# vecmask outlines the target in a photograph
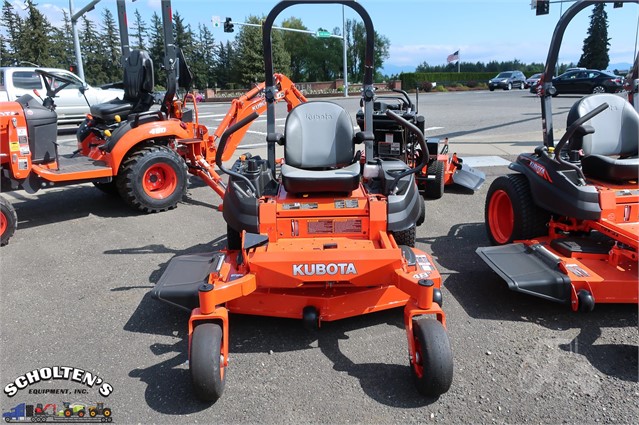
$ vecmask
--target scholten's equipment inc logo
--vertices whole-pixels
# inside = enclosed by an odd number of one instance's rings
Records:
[[[78,368],[63,366],[53,366],[33,370],[17,377],[15,380],[4,387],[4,393],[9,397],[13,397],[20,391],[32,385],[42,382],[62,381],[64,380],[84,385],[89,388],[97,388],[99,394],[104,397],[108,397],[113,391],[113,387],[102,378],[95,374]],[[36,390],[30,389],[28,393],[69,394],[71,390],[63,389],[48,390],[50,389]],[[76,394],[79,391],[75,390]],[[86,389],[80,391],[86,391]]]

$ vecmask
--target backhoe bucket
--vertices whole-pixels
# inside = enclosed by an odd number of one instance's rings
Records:
[[[462,163],[461,165],[461,169],[459,169],[453,174],[452,178],[454,183],[472,190],[475,191],[481,187],[485,180],[485,174],[482,172],[471,167],[466,164]]]

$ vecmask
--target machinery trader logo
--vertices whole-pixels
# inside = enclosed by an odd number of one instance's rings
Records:
[[[65,366],[54,366],[35,369],[17,377],[14,381],[8,384],[4,388],[4,393],[9,397],[15,396],[18,392],[38,383],[46,382],[67,381],[83,385],[89,388],[95,388],[102,397],[108,397],[113,391],[113,386],[96,374],[77,368]],[[71,394],[71,390],[67,389],[29,389],[28,394]],[[73,394],[85,394],[89,392],[86,388],[74,390]]]

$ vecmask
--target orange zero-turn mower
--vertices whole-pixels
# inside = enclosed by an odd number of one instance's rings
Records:
[[[559,20],[552,39],[542,83],[542,120],[545,142],[532,153],[521,154],[508,168],[518,173],[499,177],[491,185],[487,194],[485,214],[488,237],[494,246],[480,248],[476,251],[486,263],[508,283],[510,289],[569,305],[575,311],[589,312],[599,303],[638,303],[639,185],[639,113],[622,97],[611,94],[597,94],[584,97],[573,105],[567,116],[567,130],[555,147],[553,137],[551,100],[554,90],[551,81],[564,31],[571,19],[581,10],[596,3],[592,1],[579,1],[569,8]]]
[[[392,89],[397,95],[383,95],[375,97],[373,115],[374,155],[384,158],[397,158],[412,166],[422,162],[422,157],[427,157],[426,165],[416,174],[416,179],[420,192],[427,198],[438,199],[443,196],[445,186],[456,184],[474,191],[479,190],[485,180],[485,174],[467,165],[456,153],[450,154],[448,137],[441,141],[435,138],[426,139],[427,152],[422,150],[415,136],[401,125],[386,116],[386,111],[391,110],[399,114],[405,119],[419,128],[421,132],[425,133],[425,116],[419,115],[418,106],[419,100],[417,91],[414,104],[405,90]],[[364,113],[360,110],[357,114],[357,121],[362,129],[364,122]]]
[[[194,392],[200,400],[215,401],[222,395],[229,361],[229,312],[234,313],[301,319],[308,326],[318,327],[321,323],[403,306],[410,365],[419,391],[424,395],[436,396],[446,392],[452,383],[453,365],[452,354],[445,328],[445,315],[442,309],[441,278],[430,256],[414,247],[416,223],[422,211],[423,201],[418,191],[414,175],[424,164],[411,168],[402,161],[381,159],[372,155],[374,136],[366,131],[355,134],[350,116],[340,105],[323,101],[302,103],[289,112],[283,134],[275,133],[275,100],[277,93],[272,70],[271,30],[274,20],[283,9],[296,4],[338,3],[351,7],[362,17],[366,30],[366,69],[363,92],[366,118],[365,130],[372,126],[374,29],[368,12],[356,1],[291,0],[279,2],[262,23],[266,80],[268,159],[243,155],[230,170],[221,163],[229,138],[258,116],[251,114],[233,125],[222,135],[216,156],[216,165],[230,176],[223,200],[223,214],[228,226],[228,249],[213,253],[181,256],[173,258],[152,292],[153,297],[191,311],[189,322],[189,364]],[[410,129],[425,149],[424,137],[417,128],[389,110],[388,116]],[[279,175],[275,175],[275,143],[284,146],[284,160]],[[355,151],[355,144],[365,143],[366,161]]]

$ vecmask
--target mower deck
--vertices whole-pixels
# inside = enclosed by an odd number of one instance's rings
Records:
[[[571,304],[576,308],[577,294],[583,289],[591,293],[596,303],[638,303],[637,272],[637,258],[632,259],[622,254],[621,250],[609,240],[604,241],[583,237],[574,237],[558,238],[543,237],[529,241],[500,246],[478,248],[477,252],[488,265],[507,282],[510,289],[557,302]]]

